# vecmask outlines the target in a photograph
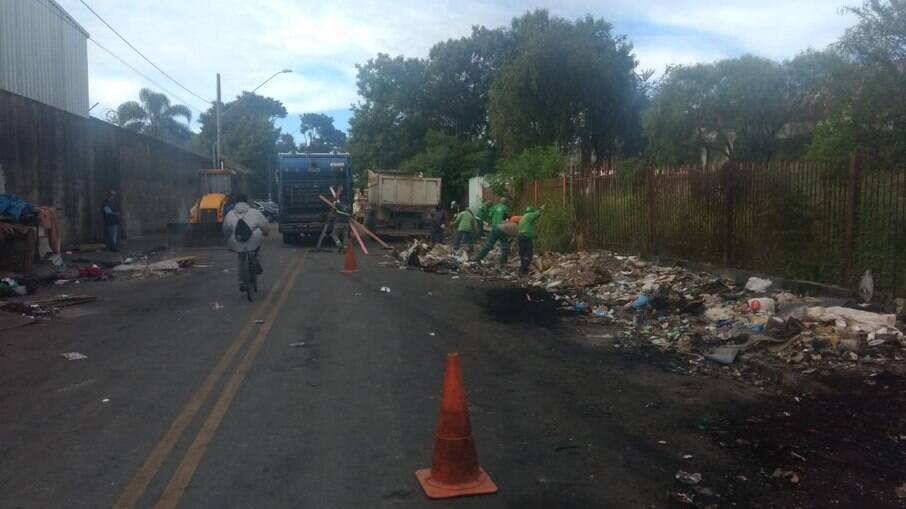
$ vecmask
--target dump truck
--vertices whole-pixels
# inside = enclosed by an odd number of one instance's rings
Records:
[[[348,204],[352,204],[353,182],[353,171],[350,155],[343,153],[309,153],[307,154],[278,154],[278,170],[277,182],[280,207],[278,216],[279,230],[285,243],[297,243],[302,237],[318,235],[327,221],[330,209],[318,196],[323,196],[333,201],[333,192],[343,189],[341,200]]]
[[[368,176],[366,226],[382,235],[389,236],[413,236],[429,234],[431,230],[429,217],[431,212],[441,199],[441,178],[425,177],[418,173],[410,173],[394,171],[369,171]]]

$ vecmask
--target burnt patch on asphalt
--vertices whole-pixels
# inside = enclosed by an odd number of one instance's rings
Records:
[[[519,323],[547,327],[552,327],[556,325],[560,315],[563,311],[559,309],[559,305],[552,294],[543,289],[535,287],[523,288],[511,287],[489,289],[486,294],[485,309],[489,316],[496,321],[507,323]]]
[[[756,406],[742,406],[720,416],[705,426],[713,438],[750,469],[737,473],[726,473],[731,480],[737,475],[745,476],[749,481],[715,489],[728,500],[746,503],[759,499],[773,501],[763,507],[781,507],[898,508],[902,506],[894,489],[906,481],[906,378],[889,375],[864,378],[860,377],[832,378],[821,380],[832,392],[818,397],[787,397]],[[787,499],[787,504],[776,504],[778,499]]]

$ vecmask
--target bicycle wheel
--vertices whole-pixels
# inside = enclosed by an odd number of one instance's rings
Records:
[[[255,283],[254,261],[254,257],[252,253],[248,252],[245,257],[246,271],[246,277],[245,286],[247,298],[250,303],[253,299],[253,287]]]
[[[254,256],[249,258],[253,261],[251,261],[251,267],[249,268],[250,282],[250,286],[255,293],[258,293],[257,276],[258,278],[258,269],[257,256]]]

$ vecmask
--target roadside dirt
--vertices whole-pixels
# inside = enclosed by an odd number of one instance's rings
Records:
[[[564,309],[547,292],[505,288],[487,290],[485,312],[496,321],[549,331],[550,348],[568,359],[569,372],[558,369],[564,386],[563,402],[591,426],[624,420],[623,440],[650,455],[641,468],[660,474],[664,502],[652,507],[747,508],[906,508],[894,490],[906,480],[906,378],[890,374],[820,373],[780,380],[745,366],[703,368],[695,357],[619,339],[613,327],[589,324]],[[701,481],[690,485],[675,479],[679,471],[701,475]],[[763,376],[764,383],[754,384],[744,378]],[[603,458],[589,459],[592,465],[607,459]],[[576,452],[564,449],[559,454]]]

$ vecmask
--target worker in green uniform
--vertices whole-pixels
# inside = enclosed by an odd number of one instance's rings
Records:
[[[506,221],[493,227],[486,241],[479,252],[472,261],[480,262],[494,247],[496,243],[500,242],[500,255],[499,264],[500,268],[504,268],[508,260],[510,252],[510,243],[512,239],[517,237],[519,233],[519,225]]]
[[[457,214],[454,221],[457,226],[457,231],[454,238],[454,243],[453,247],[454,251],[458,251],[461,245],[464,243],[467,251],[471,253],[474,234],[477,228],[477,222],[475,217],[471,210],[467,208]]]
[[[477,238],[480,238],[484,232],[484,223],[488,222],[490,218],[490,212],[492,208],[492,203],[488,202],[482,202],[480,206],[476,209],[472,211],[477,221]]]
[[[537,235],[536,230],[536,223],[544,211],[543,205],[539,210],[532,207],[527,207],[519,222],[518,229],[518,245],[520,261],[520,273],[524,275],[527,274],[533,257],[533,242]]]
[[[503,197],[498,202],[490,211],[490,225],[492,228],[504,222],[509,216],[509,208],[507,204],[507,198]]]

